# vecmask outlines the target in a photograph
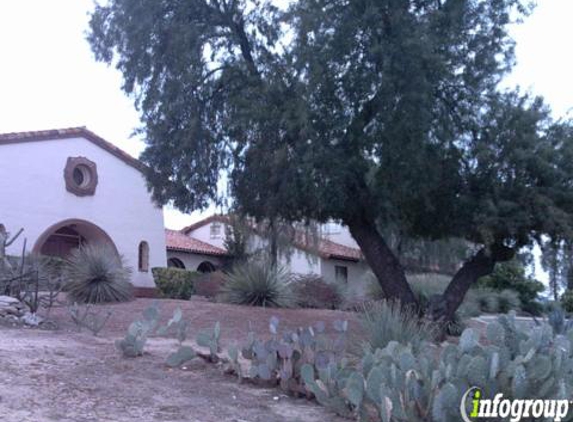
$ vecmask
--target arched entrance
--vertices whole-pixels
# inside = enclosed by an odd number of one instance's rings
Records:
[[[208,261],[205,261],[201,262],[197,269],[198,272],[203,273],[210,273],[216,271],[216,269],[215,265]]]
[[[178,258],[173,257],[168,259],[168,267],[173,268],[184,269],[186,268],[183,262]]]
[[[68,256],[71,251],[85,244],[92,243],[98,243],[108,245],[119,256],[118,250],[110,236],[102,229],[96,225],[87,221],[78,219],[69,219],[51,226],[40,236],[36,242],[32,251],[34,253],[49,256],[64,257]]]

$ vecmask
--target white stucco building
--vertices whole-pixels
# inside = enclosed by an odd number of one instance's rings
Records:
[[[288,269],[291,273],[303,275],[317,275],[328,281],[335,281],[348,284],[350,288],[358,294],[363,293],[365,275],[369,268],[365,262],[359,249],[345,227],[340,225],[333,234],[324,229],[317,245],[311,245],[307,242],[302,241],[306,236],[300,236],[294,243],[294,250],[288,257],[283,255],[279,258],[281,265]],[[195,271],[207,272],[221,266],[227,256],[225,245],[226,228],[229,222],[228,217],[223,215],[212,215],[178,231],[166,230],[168,265]],[[250,240],[251,244],[248,248],[252,251],[259,248],[268,246],[266,241],[255,234]],[[333,238],[340,239],[340,243],[332,240]]]
[[[166,267],[166,245],[162,208],[154,204],[147,189],[143,173],[143,164],[118,148],[83,127],[70,129],[0,134],[0,221],[12,233],[24,227],[24,233],[7,251],[18,256],[26,239],[28,251],[49,255],[64,256],[83,242],[104,242],[126,258],[127,263],[133,270],[132,281],[139,295],[154,287],[151,267]]]

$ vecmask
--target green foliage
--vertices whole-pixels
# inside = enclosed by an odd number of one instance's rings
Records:
[[[512,310],[521,310],[521,304],[518,293],[511,290],[504,290],[500,291],[484,288],[476,288],[470,290],[465,297],[464,302],[460,308],[460,313],[465,316],[478,316],[484,313],[506,313]]]
[[[273,266],[267,262],[252,261],[235,267],[227,276],[227,280],[222,290],[221,298],[224,302],[235,304],[253,306],[285,308],[296,307],[296,298],[293,292],[290,274],[283,268]]]
[[[166,298],[188,300],[195,292],[195,280],[199,277],[199,273],[176,268],[153,268],[152,271],[155,283],[162,297]]]
[[[420,318],[419,315],[410,308],[401,306],[399,302],[384,301],[365,305],[361,318],[362,325],[366,336],[366,345],[369,350],[383,349],[392,341],[397,341],[403,343],[411,343],[416,350],[423,342],[433,340],[437,333],[436,328],[432,322]]]
[[[563,294],[561,297],[561,305],[565,311],[570,312],[568,313],[573,313],[573,290],[567,289]]]
[[[344,302],[344,298],[339,285],[325,281],[321,276],[305,275],[296,277],[292,282],[295,294],[298,300],[298,305],[303,308],[332,309],[339,309]]]
[[[545,290],[544,285],[538,281],[526,276],[524,267],[518,260],[515,260],[504,263],[497,264],[492,274],[488,276],[479,279],[477,286],[492,289],[497,291],[508,290],[512,290],[518,293],[521,304],[523,310],[534,315],[539,315],[542,307],[539,301],[539,294]]]
[[[312,368],[305,369],[305,387],[318,398],[336,396],[338,401],[324,402],[343,414],[352,414],[362,421],[456,422],[460,421],[460,405],[463,394],[471,387],[479,387],[483,398],[489,398],[501,392],[508,399],[568,399],[573,391],[573,380],[570,375],[573,368],[573,336],[570,331],[565,335],[556,335],[549,325],[543,324],[525,332],[518,329],[513,315],[500,317],[498,321],[486,326],[487,343],[481,343],[479,334],[471,329],[465,329],[458,344],[449,344],[439,347],[428,342],[418,351],[410,345],[391,342],[383,349],[365,352],[360,365],[340,373],[333,384],[319,383]],[[466,408],[469,415],[472,403],[468,400]]]
[[[381,234],[379,227],[395,227],[404,238],[430,240],[459,239],[477,245],[490,263],[507,259],[505,245],[512,245],[512,253],[546,235],[552,239],[573,237],[573,195],[569,181],[573,172],[573,136],[570,121],[553,121],[549,110],[541,99],[499,89],[499,83],[514,63],[514,44],[508,28],[528,12],[527,0],[465,1],[415,1],[408,7],[399,1],[333,3],[325,0],[302,0],[290,3],[287,11],[267,1],[253,8],[250,2],[173,1],[169,2],[111,0],[93,10],[88,38],[97,59],[116,66],[123,75],[125,92],[133,95],[140,111],[147,146],[141,157],[148,167],[147,178],[155,200],[163,204],[171,202],[183,211],[205,208],[212,201],[222,202],[218,181],[224,173],[228,179],[228,194],[241,212],[263,221],[339,220],[358,233]],[[359,237],[358,242],[379,267],[395,257],[382,236]],[[397,283],[393,294],[404,301],[413,301],[401,269],[391,265],[381,283]]]
[[[65,270],[66,283],[64,288],[67,293],[69,300],[73,303],[97,303],[130,301],[133,297],[133,287],[130,281],[131,269],[125,266],[124,258],[118,255],[108,246],[101,244],[87,244],[78,249],[73,250],[68,259]]]
[[[320,376],[321,381],[329,385],[334,385],[338,373],[344,370],[348,363],[344,356],[347,342],[346,333],[348,325],[346,321],[334,321],[333,326],[336,336],[325,334],[326,327],[324,323],[320,322],[311,327],[300,328],[295,331],[286,330],[279,334],[279,321],[277,317],[272,317],[269,324],[271,338],[267,340],[257,338],[254,332],[249,332],[247,340],[243,346],[241,353],[243,357],[251,362],[248,375],[253,379],[279,384],[284,391],[296,394],[304,393],[303,383],[308,384],[308,380],[316,374]],[[317,399],[322,403],[344,403],[337,396],[317,395]]]
[[[141,356],[143,355],[146,342],[149,335],[153,334],[157,327],[160,314],[156,302],[143,311],[142,318],[131,323],[128,329],[126,336],[121,340],[117,340],[115,344],[117,349],[122,353],[124,357],[129,357],[131,358]]]

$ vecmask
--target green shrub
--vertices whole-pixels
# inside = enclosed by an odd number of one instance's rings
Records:
[[[496,291],[511,290],[517,292],[521,305],[522,310],[534,315],[539,315],[542,310],[542,306],[539,302],[539,294],[545,290],[544,285],[538,281],[526,276],[524,267],[519,261],[515,260],[497,264],[492,274],[481,278],[478,282],[477,287],[492,289]]]
[[[497,296],[498,306],[498,312],[504,314],[509,312],[513,310],[518,310],[521,308],[521,304],[518,293],[512,290],[504,290],[499,292]]]
[[[399,302],[382,301],[364,305],[364,311],[361,316],[361,322],[365,333],[366,339],[365,346],[371,350],[381,349],[385,347],[392,341],[397,341],[405,344],[410,343],[416,348],[424,341],[429,341],[434,339],[437,333],[436,328],[433,323],[419,317],[415,312],[408,308],[401,306]]]
[[[130,281],[131,269],[126,267],[122,256],[118,256],[110,247],[100,244],[88,244],[78,249],[73,250],[66,263],[64,272],[65,276],[65,289],[71,302],[84,303],[124,302],[133,299],[133,287]]]
[[[488,287],[484,287],[483,280],[477,286],[470,289],[466,295],[457,313],[458,323],[463,324],[459,320],[478,316],[484,313],[506,313],[512,310],[519,310],[523,309],[519,292],[509,289],[495,289]],[[440,295],[444,292],[451,280],[451,277],[439,274],[424,273],[422,274],[409,274],[407,277],[410,285],[420,304],[423,310],[427,308],[430,298],[434,295]],[[378,282],[372,274],[370,277],[368,286],[369,298],[376,300],[383,299],[382,291]],[[530,309],[536,306],[541,307],[541,304],[535,301],[529,301]],[[539,314],[538,310],[535,314]]]
[[[326,282],[322,277],[313,275],[297,276],[293,281],[293,286],[295,294],[298,299],[298,306],[305,308],[330,309],[338,309],[342,304],[344,299],[338,284]]]
[[[521,310],[521,303],[517,292],[510,290],[496,291],[492,289],[482,288],[475,288],[469,290],[465,298],[463,303],[460,307],[460,312],[465,316],[478,316],[483,313],[506,313],[512,310]]]
[[[293,291],[290,274],[285,269],[280,267],[276,268],[265,262],[250,262],[236,266],[227,276],[226,282],[222,289],[221,298],[224,302],[243,305],[268,307],[285,308],[295,307],[297,302],[296,297]]]
[[[195,281],[199,275],[198,273],[176,268],[157,268],[152,268],[152,271],[155,283],[160,293],[161,297],[173,299],[189,300],[195,291]]]
[[[561,305],[563,309],[567,312],[573,312],[573,290],[572,290],[567,289],[563,294],[561,298]]]

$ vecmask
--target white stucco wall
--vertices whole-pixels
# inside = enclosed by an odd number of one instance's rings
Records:
[[[348,289],[352,296],[363,296],[366,288],[365,276],[369,268],[366,263],[331,259],[321,259],[321,275],[325,280],[335,282],[335,266],[343,266],[347,267],[348,279]]]
[[[25,231],[22,237],[10,247],[9,252],[19,254],[24,238],[27,238],[28,251],[32,249],[37,239],[51,226],[67,219],[81,219],[97,225],[111,237],[120,253],[126,258],[127,264],[133,268],[132,283],[139,287],[154,287],[152,272],[138,272],[138,244],[144,240],[148,242],[150,250],[149,268],[166,266],[166,250],[162,209],[154,205],[147,190],[143,175],[137,170],[84,138],[73,138],[52,141],[41,141],[0,145],[0,221],[12,233],[23,227]],[[68,157],[85,157],[97,164],[98,185],[94,196],[78,197],[66,190],[63,173]]]
[[[224,245],[225,241],[226,231],[225,232],[226,225],[223,223],[215,223],[220,224],[221,228],[221,234],[219,237],[211,238],[211,224],[214,223],[209,223],[202,226],[188,233],[192,237],[220,248],[225,249]]]
[[[282,265],[289,269],[291,273],[295,274],[308,275],[310,274],[321,275],[321,259],[302,250],[297,248],[295,248],[290,255],[290,257],[281,257],[280,261]]]
[[[198,266],[204,261],[208,261],[212,263],[215,267],[220,268],[223,263],[221,259],[215,256],[181,252],[177,251],[167,251],[167,259],[173,258],[177,258],[181,260],[185,266],[185,269],[191,271],[197,271]]]

